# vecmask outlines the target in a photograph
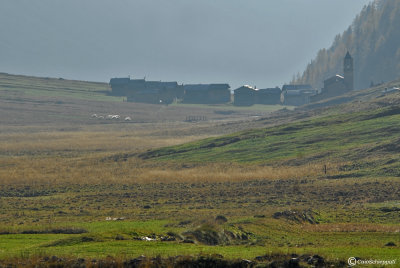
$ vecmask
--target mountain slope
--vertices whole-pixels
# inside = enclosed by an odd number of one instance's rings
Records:
[[[400,27],[400,2],[396,0],[376,0],[369,5],[368,4],[356,18],[351,26],[342,34],[336,36],[332,46],[328,49],[323,49],[319,51],[317,57],[309,63],[304,72],[300,77],[291,82],[312,84],[315,88],[321,88],[323,80],[333,75],[342,73],[342,63],[343,57],[348,50],[355,60],[355,89],[365,88],[372,84],[380,83],[383,81],[390,81],[400,77]]]
[[[315,113],[313,117],[266,128],[254,129],[216,138],[211,138],[181,145],[154,150],[138,155],[143,159],[150,159],[162,161],[201,163],[208,162],[237,162],[241,163],[285,166],[315,164],[338,163],[342,167],[338,171],[341,176],[369,176],[373,174],[383,176],[400,176],[400,133],[400,92],[397,91],[389,95],[381,95],[364,102],[357,101],[326,109],[311,110]],[[368,98],[381,91],[376,89],[362,90]],[[358,111],[356,105],[360,106]]]

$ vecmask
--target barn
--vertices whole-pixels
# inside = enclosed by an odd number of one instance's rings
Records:
[[[325,80],[324,81],[324,87],[322,88],[320,93],[312,97],[310,101],[315,102],[325,99],[341,95],[346,93],[354,89],[354,66],[353,59],[348,51],[343,61],[343,70],[344,76],[338,74]]]
[[[256,102],[256,89],[248,85],[244,85],[234,90],[234,105],[239,106],[251,106],[255,104]]]
[[[270,88],[260,89],[256,91],[256,104],[272,105],[281,104],[281,89],[278,87],[274,88]]]
[[[130,78],[112,78],[109,83],[111,87],[112,91],[112,95],[117,96],[126,96],[127,91],[128,93]]]
[[[188,84],[183,86],[184,92],[183,103],[200,104],[218,104],[227,103],[231,101],[231,97],[230,88],[229,84]]]
[[[128,101],[131,102],[152,103],[155,104],[161,103],[166,104],[170,103],[174,101],[174,99],[182,98],[183,94],[183,86],[178,84],[177,82],[148,81],[144,79],[116,78],[112,78],[110,81],[110,85],[112,89],[112,95],[117,96],[126,96]]]
[[[145,90],[140,90],[133,92],[127,96],[127,100],[128,102],[145,103],[154,104],[158,104],[162,103],[160,91],[156,89],[143,89]]]
[[[282,89],[281,98],[281,102],[285,105],[295,106],[299,106],[304,105],[310,103],[310,99],[313,95],[317,94],[317,91],[312,88],[311,85],[284,85]]]
[[[109,83],[111,87],[112,91],[112,95],[117,96],[126,96],[130,95],[133,91],[143,90],[145,87],[145,83],[146,83],[145,79],[140,79],[120,78],[112,78]]]

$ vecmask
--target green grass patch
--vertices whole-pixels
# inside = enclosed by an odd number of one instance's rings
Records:
[[[178,107],[192,107],[210,109],[215,109],[217,112],[220,111],[227,113],[230,112],[234,113],[235,112],[251,111],[256,112],[272,112],[284,109],[291,110],[292,110],[296,107],[292,106],[276,105],[264,105],[258,104],[250,106],[236,106],[232,104],[192,104],[178,103],[174,103],[169,106]]]
[[[99,223],[81,224],[81,228],[93,225],[89,234],[72,235],[60,234],[17,234],[0,236],[0,258],[21,257],[27,257],[36,255],[85,257],[86,258],[103,258],[107,256],[122,257],[136,257],[141,255],[166,257],[170,256],[185,255],[213,254],[218,253],[229,259],[244,258],[253,259],[257,256],[268,254],[277,253],[289,254],[293,253],[302,254],[319,254],[331,260],[340,259],[345,260],[352,256],[364,258],[398,258],[398,245],[390,246],[385,245],[390,242],[397,244],[400,238],[400,233],[372,232],[324,232],[305,230],[303,225],[279,223],[275,221],[260,219],[253,221],[242,219],[220,228],[241,230],[241,232],[252,233],[254,237],[246,243],[241,243],[234,245],[207,245],[203,243],[185,243],[181,241],[164,242],[160,241],[146,241],[138,240],[126,235],[124,240],[109,236],[110,231],[104,224],[102,230]],[[164,225],[165,221],[159,223],[142,221],[144,222],[125,222],[126,231],[119,223],[112,223],[110,227],[121,232],[125,232],[133,230],[154,233],[164,230],[160,226]],[[212,227],[201,227],[200,231],[205,230]]]
[[[364,159],[379,153],[393,156],[394,170],[398,167],[398,160],[395,153],[400,149],[397,144],[400,138],[400,127],[398,123],[400,119],[400,107],[392,107],[367,112],[363,112],[345,115],[322,117],[310,120],[264,129],[249,130],[216,138],[210,138],[181,145],[152,150],[141,155],[141,158],[174,161],[197,162],[212,162],[216,161],[225,162],[270,163],[278,163],[284,161],[304,162],[326,158],[356,160]],[[384,172],[388,174],[393,175],[393,173]]]

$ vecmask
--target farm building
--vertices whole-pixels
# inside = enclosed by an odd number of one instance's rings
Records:
[[[183,86],[181,86],[176,82],[146,81],[143,79],[117,78],[112,78],[110,81],[110,85],[112,89],[112,95],[119,96],[126,96],[128,101],[133,102],[149,103],[158,104],[167,104],[173,102],[174,99],[178,98],[182,98],[183,94]]]
[[[130,102],[142,103],[157,104],[162,104],[163,102],[162,98],[163,98],[161,93],[159,90],[155,89],[143,89],[145,90],[140,90],[133,92],[129,95],[127,97],[127,101]]]
[[[343,70],[344,76],[338,75],[338,74],[325,80],[324,83],[324,87],[322,88],[320,93],[310,98],[312,102],[320,101],[320,100],[337,96],[344,94],[354,89],[354,74],[353,59],[348,51],[343,62]]]
[[[256,91],[256,104],[260,104],[271,105],[280,104],[281,102],[281,89],[278,87],[274,88],[272,88],[260,89]]]
[[[231,97],[230,88],[229,84],[188,84],[183,86],[184,90],[183,103],[202,104],[214,104],[227,103],[231,101]]]
[[[183,86],[178,85],[178,83],[176,82],[171,82],[151,81],[146,81],[145,85],[146,89],[154,89],[163,91],[166,93],[173,95],[177,98],[182,98],[183,96],[184,91],[183,90]]]
[[[256,89],[250,86],[246,85],[244,85],[234,90],[234,105],[239,106],[250,106],[255,104],[256,98]]]
[[[313,90],[312,86],[308,84],[293,84],[289,85],[283,85],[282,90],[282,92],[293,90],[298,90],[302,91]]]
[[[310,103],[310,98],[318,92],[312,88],[311,85],[284,85],[282,89],[281,97],[281,101],[283,105],[299,106]]]
[[[129,78],[112,78],[109,83],[111,87],[112,91],[112,95],[117,96],[126,96],[133,90],[139,90],[144,88],[145,80],[143,79],[136,79],[132,80]]]
[[[183,86],[179,86],[176,82],[166,82],[150,81],[146,81],[144,89],[135,90],[130,92],[127,96],[127,100],[130,102],[134,102],[156,104],[168,104],[172,103],[176,99],[182,97],[183,93]]]

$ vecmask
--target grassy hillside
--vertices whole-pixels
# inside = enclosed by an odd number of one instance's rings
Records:
[[[392,90],[386,91],[386,89],[400,88],[400,79],[398,79],[393,81],[369,88],[361,90],[355,90],[347,93],[343,95],[322,100],[318,102],[307,104],[309,105],[304,106],[305,109],[311,110],[323,107],[329,107],[329,112],[334,113],[342,113],[358,111],[363,110],[370,110],[376,108],[385,107],[397,104],[400,104],[400,97],[397,90]],[[339,105],[342,104],[350,104],[351,105]]]
[[[120,101],[123,99],[109,96],[105,93],[110,92],[109,84],[103,83],[68,80],[60,78],[44,78],[27,76],[17,75],[12,75],[4,73],[0,73],[0,93],[3,95],[9,95],[11,99],[13,95],[14,97],[24,95],[34,97],[69,97],[88,100],[116,100]]]
[[[263,129],[250,130],[221,137],[207,139],[177,146],[158,149],[141,154],[141,158],[190,162],[241,162],[265,164],[285,164],[294,165],[311,162],[342,161],[371,161],[375,164],[369,165],[366,171],[360,171],[357,167],[358,172],[371,174],[372,171],[383,175],[400,175],[398,153],[400,149],[399,145],[400,139],[400,106],[396,105],[390,107],[380,108],[368,111],[319,117],[309,120]]]

